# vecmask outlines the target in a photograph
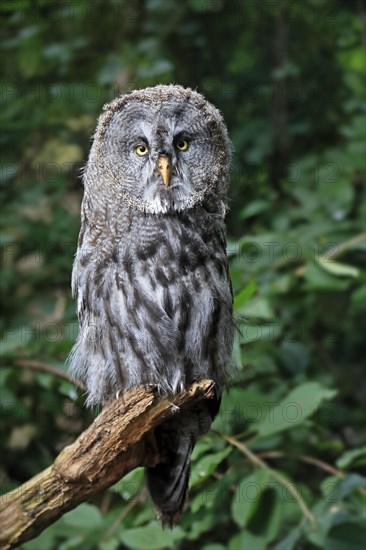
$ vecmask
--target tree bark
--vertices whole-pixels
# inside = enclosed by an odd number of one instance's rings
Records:
[[[64,448],[51,466],[16,489],[2,496],[0,502],[1,548],[10,549],[36,536],[66,512],[117,482],[130,471],[140,466],[153,466],[160,462],[161,458],[155,445],[152,430],[172,414],[179,414],[178,408],[188,408],[198,400],[214,398],[214,381],[205,380],[193,384],[185,392],[172,396],[159,396],[155,386],[136,387],[125,393],[120,399],[109,402],[87,430],[83,432],[73,444]]]

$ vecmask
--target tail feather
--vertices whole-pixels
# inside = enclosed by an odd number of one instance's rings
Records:
[[[147,481],[150,494],[154,503],[160,514],[163,525],[171,527],[178,523],[182,515],[187,495],[190,469],[191,455],[194,443],[193,444],[185,439],[180,439],[178,443],[178,449],[176,453],[172,452],[167,463],[158,464],[156,467],[147,469]]]
[[[200,406],[193,410],[183,411],[177,413],[170,419],[155,429],[155,440],[164,461],[152,468],[146,470],[148,488],[154,504],[158,510],[163,526],[172,527],[179,522],[182,515],[187,496],[190,471],[191,455],[197,438],[209,430],[212,420],[212,412],[208,406]]]

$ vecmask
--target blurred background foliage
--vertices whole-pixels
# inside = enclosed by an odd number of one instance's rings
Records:
[[[302,549],[357,550],[366,539],[362,521],[365,495],[365,434],[363,430],[365,302],[364,167],[365,139],[365,13],[362,1],[318,0],[296,1],[162,0],[69,2],[2,0],[2,94],[1,236],[2,240],[2,365],[1,490],[5,493],[52,463],[57,453],[90,423],[93,415],[83,407],[83,397],[67,379],[65,361],[77,333],[74,303],[70,295],[70,275],[77,239],[82,191],[79,173],[86,160],[98,114],[106,101],[137,87],[174,82],[197,89],[222,110],[235,148],[227,228],[238,332],[233,358],[239,368],[231,389],[227,392],[212,431],[199,442],[194,452],[189,506],[180,527],[163,532],[148,501],[142,471],[137,469],[110,490],[69,513],[23,549],[182,549]]]

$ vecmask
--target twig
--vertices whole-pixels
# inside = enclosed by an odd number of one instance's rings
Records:
[[[319,256],[319,262],[324,261],[322,262],[330,261],[334,259],[353,247],[356,244],[360,243],[366,239],[366,231],[356,235],[348,240],[341,243],[333,248],[332,250],[325,254]],[[275,271],[285,266],[289,263],[288,259],[284,258],[276,262],[269,268],[271,271]],[[301,265],[294,270],[295,275],[299,276],[303,276],[305,272],[306,265]]]
[[[249,450],[247,446],[236,439],[227,435],[216,432],[219,436],[234,446],[248,458],[252,463],[261,468],[267,469],[271,476],[279,481],[295,498],[305,517],[315,526],[316,522],[315,518],[298,492],[283,476],[271,468],[263,461],[256,455]]]
[[[5,362],[3,359],[0,363],[0,368],[13,367],[22,368],[26,369],[30,369],[47,373],[70,382],[78,387],[83,391],[85,391],[85,387],[81,381],[75,379],[67,373],[62,370],[47,364],[37,361],[25,359],[19,359],[15,360],[9,360],[9,362]]]
[[[257,455],[262,458],[281,458],[285,457],[298,459],[302,461],[313,465],[335,476],[340,477],[344,477],[345,473],[331,465],[321,460],[314,457],[303,455],[294,456],[280,451],[270,451],[268,452],[264,452]],[[359,488],[359,493],[366,495],[366,489],[362,488]]]
[[[312,464],[329,473],[333,475],[338,476],[340,477],[344,475],[344,473],[325,462],[317,458],[304,455],[299,455],[299,459],[307,463]]]
[[[339,256],[344,252],[351,248],[356,244],[360,243],[366,239],[366,232],[363,232],[340,244],[331,251],[329,253],[319,256],[319,261],[324,261],[322,262],[330,261],[335,258]],[[299,267],[295,271],[296,276],[303,276],[305,272],[306,266],[304,265]]]
[[[291,458],[295,458],[307,463],[312,464],[327,472],[337,476],[343,476],[344,474],[342,471],[337,469],[331,465],[317,458],[304,455],[293,456],[293,455],[286,453],[282,451],[278,451],[274,450],[274,451],[260,453],[259,452],[257,456],[261,458],[284,458],[282,457]]]
[[[128,503],[126,505],[108,529],[103,537],[102,541],[105,542],[109,539],[118,528],[124,519],[135,506],[140,502],[142,502],[143,496],[146,496],[146,493],[142,490],[135,498]]]

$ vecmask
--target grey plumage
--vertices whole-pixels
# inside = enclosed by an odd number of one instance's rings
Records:
[[[82,210],[82,221],[71,285],[77,301],[80,332],[70,357],[71,368],[87,387],[89,405],[106,401],[121,391],[140,384],[156,384],[162,393],[175,393],[196,380],[211,378],[217,383],[218,400],[228,377],[228,365],[233,339],[232,299],[225,247],[224,222],[231,147],[221,114],[197,92],[172,85],[137,90],[119,98],[104,107],[105,111],[100,117],[83,179],[85,188]],[[196,410],[179,412],[156,430],[156,438],[168,462],[148,471],[148,484],[154,503],[160,511],[164,523],[173,524],[179,520],[186,496],[191,451],[197,438],[208,430],[216,412],[215,407],[202,404]]]

